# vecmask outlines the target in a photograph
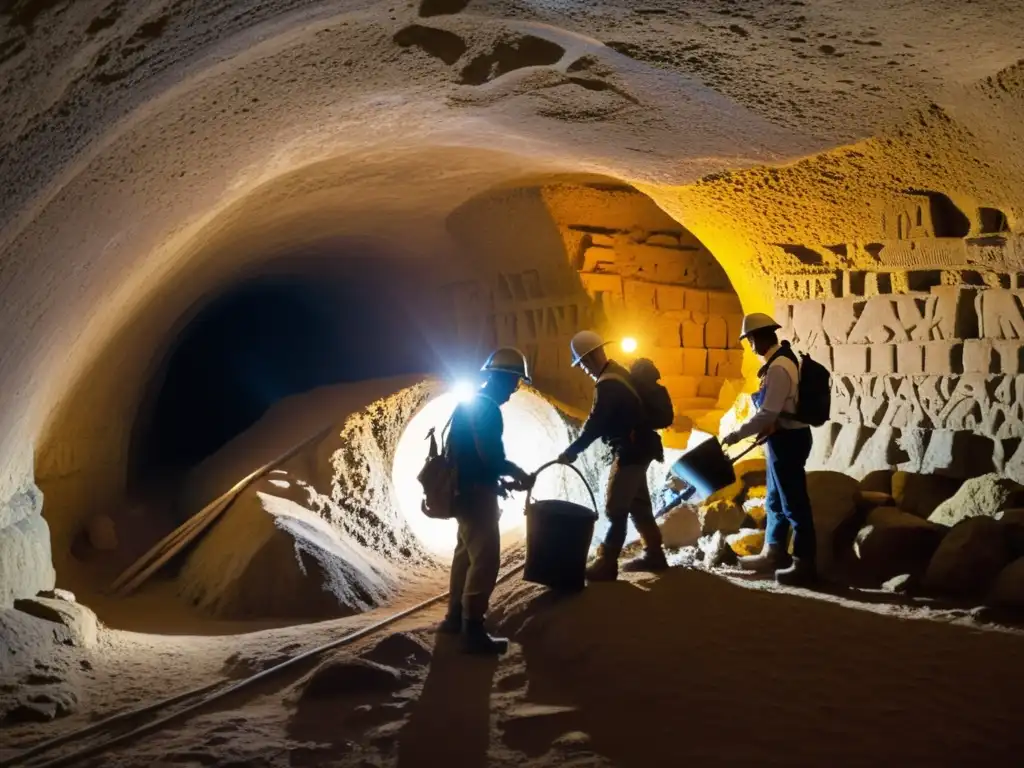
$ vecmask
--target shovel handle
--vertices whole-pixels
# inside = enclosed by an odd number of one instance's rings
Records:
[[[744,456],[767,441],[768,436],[757,439],[753,444],[734,457],[727,457],[730,462],[734,464]]]
[[[556,460],[554,460],[544,464],[531,474],[535,479],[543,470],[556,465],[560,465],[572,470],[580,478],[590,497],[595,514],[600,514],[594,494],[588,482],[580,470],[571,464],[565,464]],[[532,496],[533,486],[528,491],[524,507],[529,508]]]

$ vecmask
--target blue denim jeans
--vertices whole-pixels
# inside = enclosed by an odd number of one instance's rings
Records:
[[[789,529],[793,529],[793,553],[796,558],[815,561],[816,543],[813,517],[807,489],[805,467],[812,446],[812,437],[809,427],[789,430],[780,429],[771,435],[767,442],[767,489],[766,508],[767,520],[766,543],[786,550]]]

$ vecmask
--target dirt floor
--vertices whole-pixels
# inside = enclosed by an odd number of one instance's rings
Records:
[[[401,621],[385,631],[218,704],[215,709],[97,759],[95,765],[440,766],[649,765],[686,762],[707,765],[862,765],[883,760],[892,765],[1010,764],[1024,746],[1014,704],[1024,681],[1024,633],[986,621],[977,611],[910,604],[890,594],[792,591],[726,571],[714,572],[677,567],[662,575],[593,586],[580,595],[560,598],[515,577],[495,596],[493,623],[515,639],[510,654],[499,660],[465,658],[450,640],[436,641],[431,627],[443,616],[443,604]],[[49,725],[5,729],[2,756],[124,708],[225,676],[238,677],[375,621],[444,588],[441,574],[388,607],[352,619],[220,636],[159,636],[107,630],[89,653],[87,698],[79,714]]]

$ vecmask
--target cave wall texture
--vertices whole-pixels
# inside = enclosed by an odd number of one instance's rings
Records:
[[[494,333],[508,334],[501,317],[556,307],[553,331],[533,351],[550,387],[569,400],[586,392],[556,373],[573,320],[619,322],[598,292],[649,318],[670,337],[679,321],[679,350],[706,349],[701,378],[750,376],[756,364],[728,344],[737,308],[730,297],[700,345],[686,345],[684,322],[695,322],[687,291],[726,278],[744,311],[778,309],[792,335],[835,367],[838,408],[816,442],[816,463],[857,471],[884,463],[969,473],[982,444],[1002,472],[1023,474],[1019,383],[1024,216],[1024,67],[1017,0],[921,0],[605,3],[465,0],[193,3],[182,0],[13,0],[0,9],[0,510],[0,604],[54,581],[48,552],[63,549],[85,510],[119,502],[131,437],[146,385],[186,318],[233,283],[281,256],[337,242],[436,264],[437,306],[453,309],[452,286],[478,283],[494,306]],[[597,176],[644,192],[677,226],[622,226],[559,213],[556,184]],[[699,286],[677,272],[662,280],[630,273],[640,233],[671,249],[698,244],[719,263]],[[516,208],[549,211],[544,232],[519,227],[515,247],[492,232],[514,230]],[[493,210],[473,223],[473,202],[519,187],[505,222]],[[682,352],[663,363],[679,378],[700,371],[699,354]],[[467,358],[454,331],[438,343]],[[561,242],[560,262],[541,257]],[[595,251],[615,251],[614,269]],[[485,218],[495,223],[490,237],[479,232]]]

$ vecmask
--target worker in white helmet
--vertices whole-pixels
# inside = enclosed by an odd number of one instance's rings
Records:
[[[806,585],[816,580],[816,540],[811,507],[806,484],[805,465],[811,449],[812,440],[810,427],[788,416],[797,412],[799,369],[797,358],[786,341],[780,343],[776,331],[781,327],[768,314],[757,313],[744,316],[740,338],[747,341],[764,363],[758,374],[762,385],[752,399],[758,410],[748,421],[721,440],[727,446],[753,436],[766,438],[767,470],[767,527],[764,548],[760,554],[740,559],[741,565],[755,571],[774,571],[776,580],[781,584]],[[791,528],[793,535],[793,562],[787,565],[787,541]]]
[[[624,571],[660,571],[668,567],[663,549],[662,534],[655,520],[647,480],[647,470],[652,460],[663,460],[663,448],[659,434],[646,424],[644,407],[626,369],[606,356],[604,341],[597,333],[587,330],[576,334],[571,341],[574,367],[579,366],[597,382],[592,409],[580,435],[558,459],[564,463],[571,463],[596,440],[603,439],[612,449],[614,458],[608,483],[605,511],[609,524],[604,540],[597,551],[597,559],[586,569],[589,581],[616,580],[618,575],[618,559],[625,542],[628,520],[632,519],[644,545],[643,555],[625,564]]]
[[[507,459],[503,444],[503,419],[500,409],[523,382],[531,382],[526,359],[518,349],[505,347],[493,352],[481,369],[484,376],[483,385],[473,398],[457,407],[453,417],[447,446],[457,471],[458,494],[455,501],[458,538],[451,567],[448,613],[438,630],[446,634],[461,634],[465,652],[481,654],[503,654],[508,648],[508,639],[490,636],[485,629],[484,620],[497,579],[500,565],[499,497],[505,488],[524,491],[532,487],[535,478]]]

